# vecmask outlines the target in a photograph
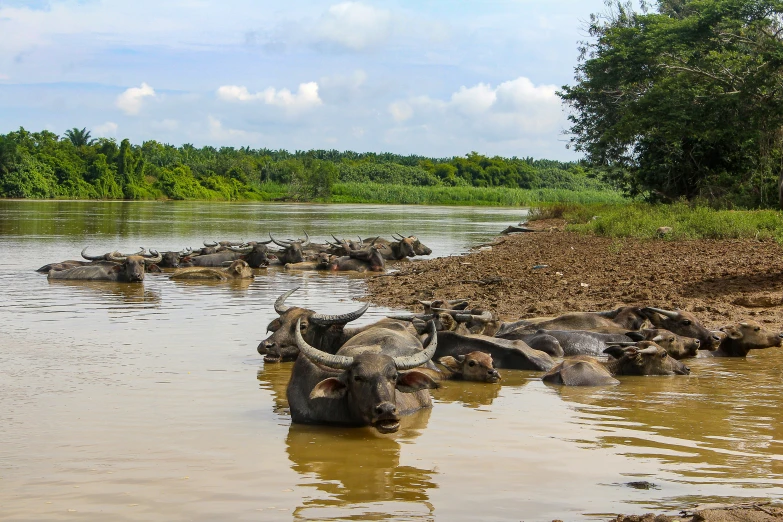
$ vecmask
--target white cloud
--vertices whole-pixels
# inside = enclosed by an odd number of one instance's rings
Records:
[[[210,133],[210,137],[220,142],[234,142],[238,139],[249,139],[255,136],[254,133],[249,132],[237,129],[228,128],[224,127],[221,121],[209,114],[208,119]]]
[[[169,131],[173,131],[179,129],[179,122],[174,119],[163,119],[163,120],[151,122],[151,127],[155,129]]]
[[[389,111],[395,121],[400,122],[410,119],[413,115],[413,110],[411,106],[407,103],[403,101],[393,102],[389,107]]]
[[[471,87],[462,86],[445,101],[422,96],[394,102],[389,107],[389,113],[398,124],[405,122],[406,129],[426,128],[436,135],[446,134],[456,138],[472,139],[488,143],[495,143],[536,140],[555,141],[567,123],[554,85],[534,85],[526,76],[502,83],[494,88],[489,84],[481,83]]]
[[[246,86],[227,85],[217,88],[217,97],[225,101],[243,102],[262,101],[266,104],[286,108],[292,110],[302,110],[321,105],[322,101],[318,93],[319,86],[316,82],[301,83],[296,94],[285,88],[278,90],[272,87],[256,93],[250,93]]]
[[[114,122],[108,121],[100,125],[96,125],[93,129],[97,136],[102,137],[115,137],[118,129],[118,124]]]
[[[128,89],[118,96],[116,100],[115,105],[128,115],[137,115],[141,109],[143,99],[147,97],[155,97],[156,95],[154,89],[150,86],[143,82],[140,87],[133,87]]]
[[[315,29],[315,35],[321,41],[337,45],[351,50],[358,51],[377,46],[389,39],[392,33],[393,20],[390,12],[357,2],[344,2],[332,6],[321,17]]]

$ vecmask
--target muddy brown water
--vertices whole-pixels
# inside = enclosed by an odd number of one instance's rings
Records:
[[[548,387],[531,372],[505,371],[498,386],[453,382],[434,392],[435,408],[405,419],[399,433],[381,436],[372,430],[292,425],[286,410],[285,389],[292,364],[265,365],[255,350],[274,314],[271,303],[282,291],[301,285],[291,303],[331,313],[353,310],[364,291],[364,278],[339,275],[291,274],[272,269],[243,284],[184,284],[153,274],[140,284],[50,282],[33,270],[46,263],[77,257],[85,245],[94,253],[143,246],[177,249],[219,239],[262,239],[270,230],[284,238],[302,235],[303,228],[319,239],[331,233],[348,236],[414,232],[439,255],[452,255],[487,240],[522,216],[519,209],[178,203],[4,202],[0,202],[0,461],[0,520],[547,520],[591,520],[622,512],[671,511],[703,501],[783,498],[783,366],[779,349],[766,350],[744,359],[694,360],[690,377],[623,378],[620,386],[587,389]],[[361,322],[376,320],[389,310],[373,306]],[[626,485],[633,482],[653,484],[646,490]]]

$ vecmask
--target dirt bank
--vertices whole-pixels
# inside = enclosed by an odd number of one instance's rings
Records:
[[[398,264],[399,272],[369,279],[369,301],[392,307],[421,310],[418,299],[449,298],[467,298],[475,306],[493,310],[506,320],[576,311],[607,310],[622,305],[638,305],[685,309],[694,312],[707,326],[714,327],[749,318],[783,327],[783,249],[776,242],[747,240],[705,240],[683,241],[612,239],[561,231],[562,222],[534,222],[541,231],[499,237],[490,249],[477,250],[467,255]]]
[[[683,511],[681,516],[672,516],[647,514],[643,515],[620,515],[611,522],[769,522],[783,520],[783,508],[772,506],[768,504],[738,504],[736,505],[721,505],[702,506],[689,510]]]

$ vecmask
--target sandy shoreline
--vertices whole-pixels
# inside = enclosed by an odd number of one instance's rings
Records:
[[[692,311],[710,328],[746,319],[751,319],[777,326],[783,326],[783,248],[773,241],[737,240],[705,240],[683,241],[613,239],[560,231],[560,224],[551,222],[535,222],[543,231],[498,237],[492,245],[465,255],[398,264],[396,273],[368,279],[368,299],[376,304],[421,311],[418,299],[470,299],[471,306],[492,310],[505,320],[554,315],[575,311],[610,310],[622,305],[653,306],[670,309],[679,308]]]

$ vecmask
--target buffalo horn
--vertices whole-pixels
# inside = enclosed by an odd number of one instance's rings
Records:
[[[315,314],[310,317],[310,321],[321,326],[329,326],[329,325],[346,323],[357,319],[365,313],[369,307],[369,303],[365,303],[364,305],[354,312],[338,315]]]
[[[203,245],[206,247],[214,247],[218,246],[218,242],[211,242],[203,241]]]
[[[286,242],[281,240],[277,240],[272,236],[270,231],[269,235],[272,242],[281,247],[286,248],[290,246],[290,242]]]
[[[677,319],[679,315],[675,312],[669,311],[663,309],[648,307],[646,309],[660,314],[670,318],[673,319]]]
[[[181,256],[186,256],[191,254],[192,252],[192,248],[188,247],[187,247],[183,250],[178,252],[178,255]]]
[[[349,357],[338,355],[334,355],[323,352],[309,345],[303,338],[301,334],[301,317],[297,321],[295,331],[295,339],[300,352],[306,356],[311,361],[335,369],[340,369],[344,370],[349,368],[353,361],[353,357]]]
[[[400,241],[404,239],[404,238],[401,234],[397,233],[393,234],[392,235],[393,239]]]
[[[413,355],[408,356],[396,357],[393,359],[396,367],[399,370],[408,370],[423,365],[433,357],[437,347],[437,333],[435,323],[431,320],[429,323],[429,333],[430,337],[428,345],[424,350]]]
[[[118,262],[122,262],[126,261],[127,257],[128,256],[124,256],[119,252],[117,250],[106,255],[107,260]]]
[[[86,255],[86,251],[88,247],[85,247],[81,252],[81,256],[85,259],[90,261],[94,261],[101,260],[105,259],[105,255],[95,256],[90,256]]]
[[[310,243],[310,239],[308,234],[305,230],[305,239],[301,244],[302,247],[305,247],[309,245]]]
[[[391,319],[403,321],[412,321],[416,319],[419,319],[427,321],[431,320],[433,318],[433,314],[427,314],[422,313],[422,314],[395,315],[388,315],[387,317]]]
[[[650,346],[641,350],[638,350],[637,354],[654,354],[658,353],[659,346]]]
[[[291,308],[284,304],[287,298],[291,296],[299,287],[296,287],[286,292],[277,298],[274,304],[274,308],[277,313],[281,315],[288,311]]]
[[[342,241],[337,238],[336,238],[334,234],[331,234],[332,238],[334,239],[337,244],[342,243],[340,242]]]
[[[239,253],[248,253],[252,251],[254,247],[252,246],[239,247],[233,246],[227,246],[228,250]]]
[[[432,311],[438,313],[445,313],[450,315],[459,321],[463,322],[473,320],[486,323],[493,320],[492,312],[488,311],[482,311],[481,314],[473,314],[460,310],[432,308]]]
[[[145,264],[153,264],[158,263],[162,260],[163,256],[155,250],[150,250],[150,254],[148,255],[143,254]]]

